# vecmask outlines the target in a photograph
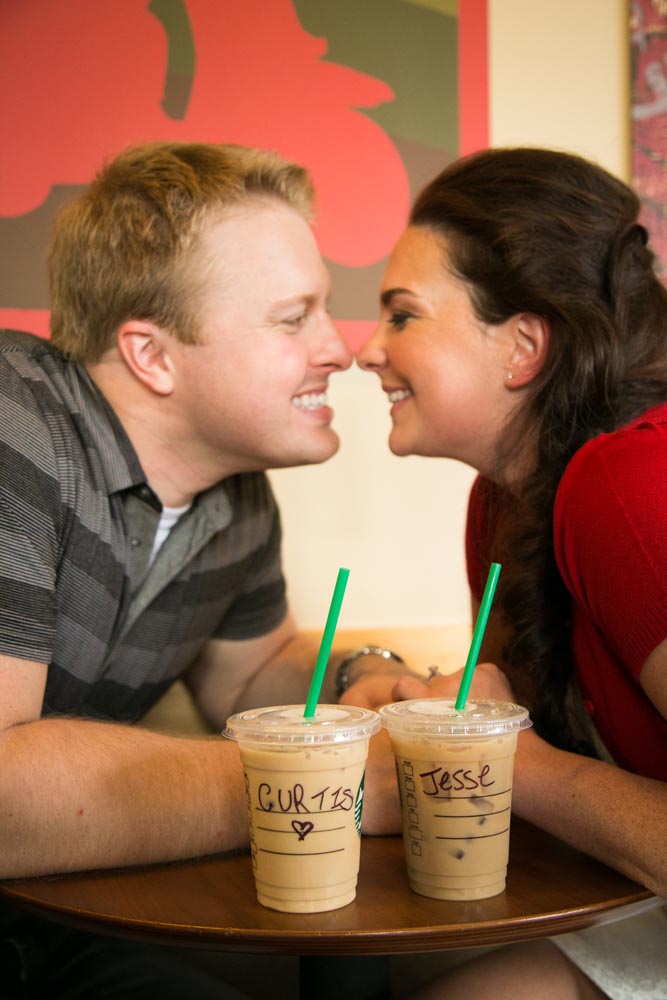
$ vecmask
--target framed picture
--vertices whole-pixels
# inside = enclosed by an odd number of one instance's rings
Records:
[[[660,261],[663,279],[667,279],[667,0],[632,0],[630,8],[631,50],[632,54],[631,73],[632,88],[631,101],[632,127],[632,183],[642,202],[642,220],[649,231],[652,245]]]
[[[309,167],[318,193],[317,238],[334,280],[333,314],[352,346],[365,337],[377,316],[377,290],[387,254],[404,226],[412,194],[453,158],[488,144],[487,45],[486,0],[149,0],[116,0],[108,4],[79,0],[38,0],[2,4],[0,11],[0,71],[4,96],[2,122],[4,156],[0,160],[0,324],[48,335],[48,293],[45,255],[55,211],[91,180],[102,162],[129,145],[158,140],[229,142],[270,148]]]

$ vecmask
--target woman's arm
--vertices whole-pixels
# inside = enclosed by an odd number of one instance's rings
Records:
[[[667,784],[635,775],[609,764],[557,749],[540,738],[533,729],[519,734],[513,788],[513,812],[639,882],[661,897],[667,895]],[[477,665],[471,688],[471,697],[515,700],[513,692],[503,672],[491,663]],[[428,687],[410,678],[402,679],[394,689],[396,698],[456,696],[462,672],[450,675],[435,678]],[[663,667],[653,666],[648,670],[651,677],[656,673],[667,674],[667,642],[651,655]],[[653,686],[661,686],[654,678]]]
[[[667,898],[667,784],[630,773],[607,763],[555,749],[531,730],[520,735],[515,767],[513,809],[519,815],[644,885],[657,895]]]

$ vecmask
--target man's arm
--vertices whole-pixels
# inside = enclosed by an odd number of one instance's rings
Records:
[[[222,729],[229,715],[247,708],[269,705],[302,704],[306,699],[318,652],[318,644],[298,632],[292,617],[288,614],[279,626],[262,637],[240,641],[211,640],[184,679],[200,709],[215,728]],[[344,703],[373,709],[392,700],[392,690],[399,676],[409,669],[379,656],[367,655],[355,661],[349,688],[341,699]],[[334,650],[325,674],[320,703],[337,703],[336,669],[347,651]]]
[[[224,740],[192,740],[175,738],[124,725],[65,718],[39,719],[47,669],[40,663],[0,655],[0,877],[7,878],[186,858],[244,846],[248,839],[245,796],[242,770],[236,745]]]
[[[244,640],[210,640],[194,664],[183,678],[202,712],[216,729],[222,730],[228,717],[235,712],[252,707],[303,703],[317,655],[316,645],[299,634],[292,617],[288,614],[279,626],[263,636]],[[329,700],[332,693],[331,680],[327,675],[321,701]]]
[[[0,877],[6,878],[174,860],[238,848],[248,842],[244,781],[237,745],[223,739],[183,739],[121,724],[69,718],[40,718],[47,673],[46,664],[0,655]],[[303,702],[317,652],[315,645],[297,634],[293,622],[288,618],[268,636],[243,642],[211,644],[206,657],[191,671],[190,686],[216,726],[221,730],[229,714],[249,705]],[[386,742],[376,737],[370,754],[364,828],[369,833],[396,832],[399,824],[393,764]],[[333,675],[326,677],[322,700],[335,701]]]
[[[260,638],[241,641],[212,640],[189,672],[185,680],[200,708],[215,728],[222,730],[229,715],[247,708],[267,705],[300,704],[305,702],[318,652],[318,644],[298,633],[292,618],[288,615],[277,629]],[[372,738],[368,759],[363,821],[364,832],[371,834],[397,833],[400,829],[400,814],[394,762],[387,734],[383,732]],[[369,690],[377,705],[389,702],[397,677],[396,664],[378,656],[365,656],[359,660],[352,685],[342,698],[346,703],[369,707]],[[337,699],[335,688],[336,665],[344,654],[335,652],[326,673],[320,699],[321,703],[335,703]]]

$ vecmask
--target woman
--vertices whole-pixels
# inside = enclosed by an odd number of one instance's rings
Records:
[[[418,197],[407,228],[391,256],[383,282],[380,326],[358,356],[361,366],[378,374],[392,406],[391,451],[458,459],[478,469],[468,511],[466,549],[473,600],[479,602],[490,560],[502,562],[503,570],[482,656],[499,664],[478,666],[473,692],[528,703],[536,727],[520,737],[514,787],[515,812],[667,897],[667,292],[658,280],[635,193],[602,169],[578,157],[541,149],[498,149],[475,154],[448,167]],[[495,997],[625,997],[597,942],[570,934],[557,940],[494,954],[448,980],[447,997],[467,996],[478,980],[494,984]],[[429,688],[410,678],[398,683],[396,697],[454,694],[456,678],[436,678]],[[641,942],[663,935],[657,955],[667,952],[667,915],[658,909],[647,916]],[[665,992],[642,992],[635,977],[629,996],[663,996]],[[597,971],[582,954],[585,944],[603,966]],[[616,924],[627,941],[635,920]],[[570,953],[599,986],[569,962]]]

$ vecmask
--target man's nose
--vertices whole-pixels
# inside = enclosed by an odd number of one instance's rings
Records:
[[[351,351],[332,319],[327,315],[322,324],[319,347],[314,356],[313,364],[318,367],[327,367],[332,370],[338,370],[342,371],[347,369],[352,365],[353,356]]]

